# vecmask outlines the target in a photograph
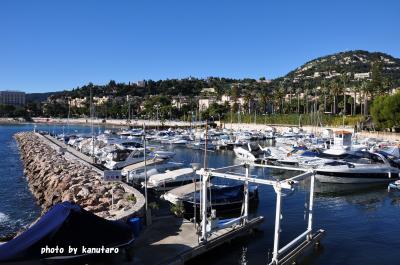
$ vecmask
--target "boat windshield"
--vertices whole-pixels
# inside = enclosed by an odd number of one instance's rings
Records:
[[[400,162],[398,161],[396,161],[396,157],[387,153],[383,151],[378,151],[377,153],[381,154],[382,156],[386,158],[386,159],[392,167],[400,168]]]
[[[131,153],[128,151],[123,150],[119,150],[115,152],[113,152],[113,155],[112,160],[116,162],[125,161],[129,155]]]

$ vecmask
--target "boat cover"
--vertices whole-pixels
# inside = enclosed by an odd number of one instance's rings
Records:
[[[211,203],[227,203],[232,202],[239,201],[243,200],[244,194],[244,187],[243,183],[238,185],[230,186],[221,186],[215,185],[211,186],[210,193],[211,191]],[[197,191],[194,197],[195,197],[196,204],[200,202],[200,193],[201,192]],[[188,201],[192,203],[193,203],[193,197],[191,197]]]
[[[66,256],[73,257],[68,252],[69,247],[78,248],[77,255],[85,254],[83,247],[88,248],[108,248],[126,245],[133,241],[133,236],[132,231],[127,224],[117,221],[110,221],[97,216],[83,209],[79,205],[69,202],[65,202],[57,204],[53,207],[36,223],[27,230],[7,243],[0,245],[0,262],[36,260],[58,256]],[[41,254],[41,250],[47,246],[49,248],[64,248],[64,254]]]

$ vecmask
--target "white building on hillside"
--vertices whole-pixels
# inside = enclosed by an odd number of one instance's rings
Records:
[[[361,80],[359,79],[363,79],[370,78],[371,74],[370,72],[365,72],[367,73],[355,73],[354,75],[354,79]]]
[[[216,98],[214,97],[210,97],[206,98],[200,98],[198,102],[199,111],[203,111],[209,108],[212,104],[217,102]]]

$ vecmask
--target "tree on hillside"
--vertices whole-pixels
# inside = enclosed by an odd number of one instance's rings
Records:
[[[364,102],[363,107],[363,115],[366,116],[368,115],[368,99],[370,95],[372,97],[374,93],[374,88],[372,84],[369,80],[363,80],[362,84],[361,85],[361,89],[363,93],[363,98]]]
[[[281,114],[284,113],[284,108],[285,94],[286,92],[285,87],[283,82],[281,82],[280,81],[279,86],[276,92],[277,92],[277,98],[279,102],[280,100],[280,112]]]
[[[391,128],[395,127],[400,128],[400,92],[397,93],[391,96],[387,95],[382,95],[377,97],[374,101],[371,107],[371,114],[375,123],[381,128]]]
[[[337,97],[340,91],[339,85],[335,79],[332,79],[329,84],[330,92],[332,96],[333,100],[332,113],[335,114],[337,113]]]
[[[349,79],[346,72],[344,71],[343,71],[341,76],[340,77],[342,83],[343,89],[342,87],[343,98],[344,96],[343,105],[343,114],[346,115],[347,113],[346,104],[347,106],[346,95],[346,87],[349,80]]]
[[[385,92],[383,88],[383,84],[382,69],[381,63],[378,61],[374,61],[376,62],[373,62],[371,70],[371,91],[369,92],[373,93],[376,92],[380,94]]]
[[[324,98],[323,105],[323,109],[325,113],[327,109],[327,95],[329,95],[328,83],[326,79],[323,79],[321,83],[321,92]]]
[[[297,112],[299,115],[300,111],[300,97],[301,91],[302,91],[300,87],[298,87],[296,88],[297,104]]]
[[[244,94],[244,103],[247,107],[248,113],[249,114],[251,113],[251,109],[252,97],[251,92],[249,90],[245,90],[247,91]]]
[[[263,92],[261,91],[257,93],[257,98],[259,103],[260,109],[259,109],[262,114],[266,113],[267,103],[268,97],[266,93],[267,92]]]
[[[309,111],[309,102],[308,104],[309,98],[311,85],[309,81],[305,81],[303,87],[304,102],[304,106],[303,109],[304,113],[308,113]]]

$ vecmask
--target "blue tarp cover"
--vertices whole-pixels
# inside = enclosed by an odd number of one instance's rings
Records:
[[[238,185],[232,186],[219,186],[215,185],[211,186],[211,203],[215,204],[220,203],[225,203],[241,201],[243,199],[244,195],[244,187],[243,183]],[[194,194],[194,199],[197,205],[200,201],[200,191],[197,191],[195,195]],[[188,201],[193,202],[193,197],[188,200]]]
[[[69,246],[78,248],[78,254],[82,254],[82,246],[89,248],[103,247],[110,247],[127,244],[133,239],[132,231],[127,224],[120,222],[107,220],[97,216],[83,209],[78,205],[68,202],[64,202],[54,206],[36,223],[26,231],[10,241],[0,246],[0,262],[12,261],[33,260],[47,258],[57,256],[71,256],[72,254],[67,254]],[[41,254],[41,249],[47,246],[54,249],[57,246],[65,250],[63,254]]]

